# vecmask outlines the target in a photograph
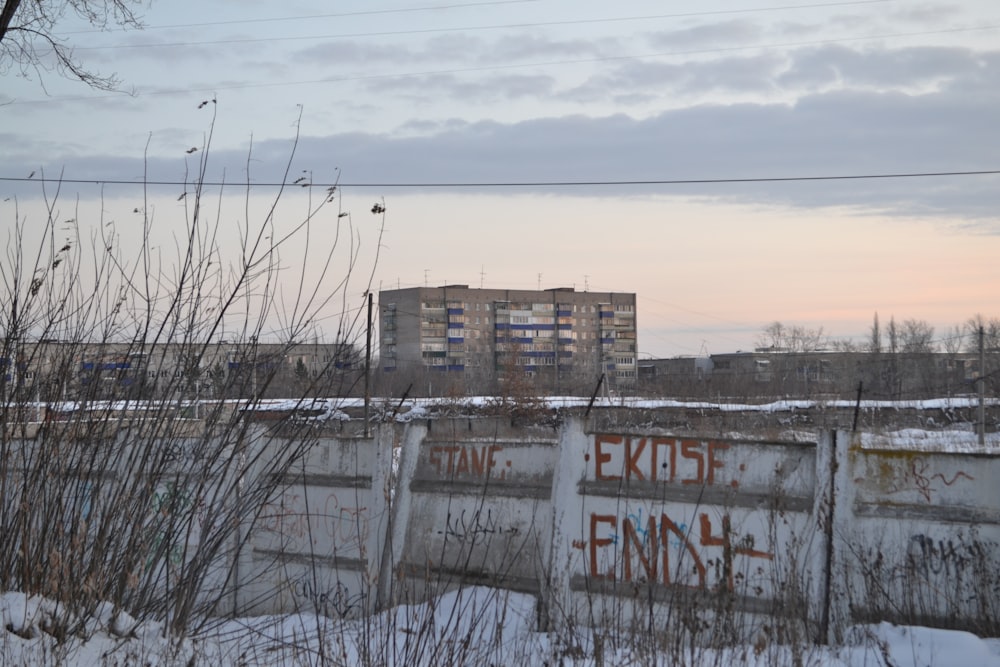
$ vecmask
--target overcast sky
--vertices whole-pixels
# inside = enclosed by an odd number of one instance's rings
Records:
[[[769,321],[820,328],[837,337],[862,337],[877,311],[881,320],[919,318],[936,325],[938,338],[975,313],[1000,317],[1000,175],[955,175],[833,180],[731,182],[746,179],[889,175],[1000,170],[1000,4],[992,0],[813,2],[524,0],[507,2],[156,0],[143,12],[146,30],[100,34],[67,20],[62,31],[82,63],[105,74],[116,72],[130,94],[97,92],[49,73],[0,77],[0,176],[32,181],[0,181],[0,221],[11,227],[15,199],[24,215],[41,196],[40,176],[97,181],[184,180],[199,156],[215,112],[208,178],[256,182],[281,181],[302,114],[289,181],[304,173],[317,185],[337,181],[369,252],[376,248],[369,208],[384,197],[388,215],[375,280],[384,287],[461,283],[492,288],[568,287],[638,293],[641,357],[749,350]],[[103,212],[124,224],[143,192],[133,185],[104,186]],[[156,226],[168,229],[184,220],[177,185],[160,191]],[[63,185],[63,200],[97,201],[98,185]]]

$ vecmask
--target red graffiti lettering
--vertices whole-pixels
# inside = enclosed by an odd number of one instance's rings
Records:
[[[684,485],[713,485],[717,483],[725,483],[735,488],[740,485],[736,479],[726,479],[726,462],[723,455],[731,449],[730,445],[722,442],[660,437],[638,437],[608,434],[595,434],[592,452],[586,454],[585,460],[593,462],[593,478],[598,481],[623,481],[680,483]]]
[[[442,446],[438,445],[428,448],[428,462],[440,477],[476,477],[485,478],[494,473],[498,463],[497,458],[497,453],[503,451],[503,447],[497,445],[479,446],[470,445],[466,446]],[[503,480],[506,476],[506,469],[501,469],[497,476]],[[504,468],[511,468],[511,461],[507,460]]]

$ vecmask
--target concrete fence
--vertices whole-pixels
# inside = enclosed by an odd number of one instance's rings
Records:
[[[237,614],[254,614],[300,610],[314,611],[333,617],[353,617],[374,611],[377,604],[377,584],[385,541],[389,528],[389,493],[394,430],[382,428],[375,439],[358,434],[318,434],[303,461],[281,479],[281,493],[262,508],[240,554],[235,596]],[[287,449],[298,434],[283,436],[280,432],[265,442],[278,453]]]
[[[994,637],[1000,632],[1000,455],[934,453],[880,449],[862,449],[843,436],[836,441],[837,469],[835,475],[836,506],[833,515],[834,570],[840,577],[835,583],[831,606],[839,620],[884,620],[963,629]]]
[[[650,618],[724,620],[735,636],[748,634],[778,615],[815,640],[836,640],[848,623],[882,620],[963,628],[986,634],[1000,633],[1000,456],[864,449],[845,432],[825,432],[809,443],[676,436],[656,428],[618,427],[571,417],[559,426],[512,427],[506,420],[461,418],[381,426],[372,434],[322,437],[282,495],[263,511],[243,550],[236,598],[240,614],[313,609],[332,616],[354,616],[401,602],[412,603],[461,585],[485,584],[537,594],[542,628],[648,623]]]

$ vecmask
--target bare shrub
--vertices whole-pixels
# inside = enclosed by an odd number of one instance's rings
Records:
[[[289,355],[315,334],[317,319],[333,305],[345,306],[333,345],[347,354],[356,341],[360,320],[345,307],[361,241],[334,187],[326,191],[292,224],[278,224],[275,211],[286,190],[282,186],[258,216],[249,202],[254,189],[247,173],[245,218],[232,230],[221,221],[222,189],[215,207],[205,185],[212,139],[209,132],[198,165],[183,194],[185,223],[172,264],[153,250],[153,204],[144,186],[138,244],[130,249],[112,223],[101,220],[88,238],[84,225],[59,213],[59,191],[44,193],[48,217],[40,222],[16,217],[0,269],[0,355],[9,369],[0,400],[0,497],[6,510],[0,517],[0,589],[43,595],[61,606],[48,631],[59,640],[85,631],[85,622],[103,602],[139,621],[156,618],[174,636],[185,636],[213,613],[226,612],[247,531],[316,438],[310,424],[287,419],[306,404],[306,396],[342,396],[344,376],[335,372],[337,353],[313,376],[300,378],[284,412],[277,412],[288,445],[277,456],[267,446],[275,430],[245,415],[259,413],[270,386],[282,378]],[[335,229],[333,245],[311,243],[319,225]]]

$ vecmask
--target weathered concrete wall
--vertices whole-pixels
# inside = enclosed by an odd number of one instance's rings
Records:
[[[356,422],[283,433],[279,424],[255,423],[222,439],[185,424],[168,438],[143,443],[126,422],[88,433],[72,423],[45,442],[74,443],[73,460],[103,462],[96,470],[63,465],[57,485],[40,478],[37,440],[11,439],[5,444],[3,500],[8,508],[30,497],[43,507],[61,507],[66,525],[98,525],[102,516],[124,511],[123,499],[137,499],[136,568],[152,590],[175,588],[195,563],[198,545],[224,540],[202,581],[201,600],[223,598],[218,613],[255,614],[307,610],[338,617],[358,616],[399,602],[416,602],[462,584],[489,584],[537,594],[541,605],[540,624],[563,627],[625,623],[705,622],[706,618],[725,618],[734,637],[763,627],[763,618],[786,618],[814,639],[834,639],[850,623],[883,620],[967,629],[987,635],[1000,634],[1000,455],[867,448],[843,430],[818,432],[814,442],[737,439],[683,432],[647,414],[602,414],[593,418],[569,417],[557,426],[513,426],[508,419],[464,417],[379,425],[370,435]],[[249,501],[227,462],[248,456],[272,462],[309,443],[306,458],[281,478],[281,493],[259,501],[256,522],[230,527],[219,510]],[[154,474],[132,475],[134,460],[150,450],[167,454]]]
[[[401,475],[397,485],[393,521],[391,571],[383,577],[385,600],[398,601],[418,600],[460,584],[483,583],[539,594],[551,543],[551,495],[553,474],[559,460],[558,433],[552,428],[512,428],[506,419],[440,421],[411,425],[403,446]]]
[[[837,444],[844,450],[837,458],[844,463],[838,472],[837,506],[834,514],[835,576],[838,586],[839,615],[853,621],[887,620],[901,623],[960,628],[994,636],[1000,627],[1000,456],[863,449],[843,433]]]
[[[570,423],[563,434],[561,462],[554,491],[557,516],[551,570],[554,574],[550,618],[553,623],[568,622],[611,627],[653,617],[666,620],[676,606],[700,606],[711,612],[724,605],[727,612],[772,614],[794,608],[808,614],[808,600],[817,594],[807,588],[822,572],[823,541],[812,518],[816,507],[816,444],[764,443],[676,437],[656,429],[616,433],[583,431],[583,423]]]
[[[687,619],[725,618],[734,637],[760,630],[764,618],[782,617],[812,639],[834,638],[849,623],[882,619],[959,627],[995,633],[1000,626],[997,546],[1000,542],[1000,456],[866,450],[844,432],[823,432],[811,443],[686,436],[656,425],[630,426],[624,421],[570,418],[558,427],[513,428],[507,420],[459,418],[412,422],[404,426],[383,425],[369,438],[333,434],[321,440],[283,494],[267,506],[250,540],[250,554],[239,591],[241,613],[309,609],[337,616],[352,615],[401,602],[415,602],[460,585],[485,583],[538,594],[541,605],[540,624],[568,626]]]
[[[277,613],[294,609],[312,611],[334,617],[355,617],[374,610],[378,570],[388,524],[388,497],[393,431],[385,428],[372,438],[359,434],[321,434],[300,465],[286,475],[281,492],[264,506],[242,555],[237,600],[239,614]],[[285,438],[276,437],[268,441],[267,448],[277,452],[291,445]]]

